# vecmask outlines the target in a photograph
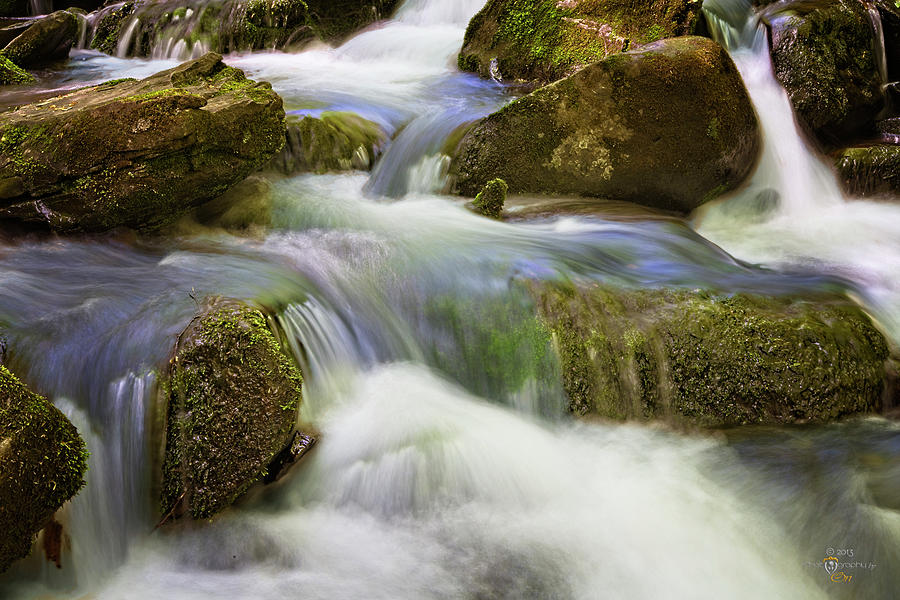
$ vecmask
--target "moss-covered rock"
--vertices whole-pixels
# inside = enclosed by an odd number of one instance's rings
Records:
[[[197,208],[194,214],[195,219],[202,224],[233,230],[243,230],[255,226],[264,226],[270,224],[272,212],[272,187],[269,181],[260,175],[253,175],[231,188],[223,195]]]
[[[497,77],[548,83],[570,74],[578,68],[624,50],[669,37],[688,35],[694,32],[701,15],[701,2],[694,0],[564,0],[489,0],[483,9],[470,21],[458,62],[462,70],[477,72],[484,77]]]
[[[0,54],[0,85],[18,85],[31,83],[35,80],[31,75],[16,65],[6,57]]]
[[[6,570],[13,561],[28,556],[35,534],[45,526],[59,507],[78,492],[84,484],[83,476],[87,468],[87,450],[76,429],[57,408],[46,399],[31,392],[14,376],[0,364],[0,572]]]
[[[78,38],[78,18],[72,13],[65,11],[57,11],[38,21],[9,43],[3,51],[4,55],[19,66],[28,68],[42,66],[58,61],[67,59],[70,50]]]
[[[302,376],[270,330],[263,312],[239,302],[221,300],[212,302],[180,335],[168,372],[168,412],[165,456],[162,486],[162,514],[188,514],[195,519],[207,518],[226,508],[250,486],[264,475],[270,462],[290,442],[301,398]]]
[[[884,338],[859,308],[841,297],[775,298],[739,294],[727,296],[694,291],[656,290],[627,290],[605,286],[580,287],[564,284],[533,284],[541,315],[551,330],[562,365],[564,384],[573,413],[619,419],[658,419],[708,426],[766,423],[823,422],[854,414],[880,410],[886,388],[888,348]]]
[[[857,196],[900,195],[900,146],[885,144],[876,145],[847,148],[835,154],[835,163],[841,183],[848,193]]]
[[[388,141],[388,135],[379,125],[350,112],[323,112],[319,118],[308,116],[302,117],[288,116],[286,142],[280,154],[273,159],[270,167],[287,175],[307,172],[324,173],[331,171],[369,170]]]
[[[480,122],[462,138],[452,167],[458,193],[472,197],[491,179],[503,178],[513,194],[538,193],[596,196],[629,201],[653,207],[687,212],[741,183],[754,167],[760,143],[759,128],[753,107],[734,64],[721,46],[704,37],[683,37],[655,42],[638,51],[615,55],[515,101]]]
[[[488,182],[475,198],[473,204],[475,211],[490,218],[499,219],[502,213],[507,196],[508,186],[504,180],[500,179],[495,179]]]
[[[284,114],[281,100],[268,84],[247,80],[241,71],[225,66],[218,55],[211,54],[139,81],[122,79],[25,106],[0,115],[0,217],[44,224],[57,231],[105,231],[116,227],[151,228],[166,224],[192,208],[224,193],[227,189],[267,163],[284,143]]]
[[[120,34],[127,26],[135,7],[135,2],[126,2],[120,5],[112,5],[100,11],[95,18],[95,23],[90,43],[92,49],[115,56]]]
[[[821,143],[827,147],[834,147],[868,132],[873,128],[875,118],[884,102],[880,87],[882,83],[874,50],[875,44],[873,28],[863,3],[856,0],[836,0],[828,2],[791,2],[782,10],[771,10],[769,19],[772,42],[772,54],[776,77],[788,92],[800,124]]]
[[[198,42],[205,49],[223,52],[294,47],[314,40],[336,42],[361,28],[389,15],[397,4],[397,0],[211,0],[195,6],[148,0],[139,0],[102,13],[91,43],[92,48],[111,54],[116,52],[118,40],[134,19],[138,20],[128,52],[140,56],[151,55],[156,48],[173,47],[180,39],[192,50]]]

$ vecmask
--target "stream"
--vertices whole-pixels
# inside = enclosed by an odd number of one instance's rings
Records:
[[[261,52],[226,56],[227,63],[273,85],[291,114],[317,114],[325,110],[351,110],[397,134],[371,173],[305,175],[274,180],[272,221],[262,234],[242,236],[199,226],[170,237],[0,238],[0,321],[7,332],[13,369],[34,389],[48,396],[77,425],[91,452],[86,486],[61,515],[71,542],[60,570],[36,552],[0,577],[0,598],[147,599],[428,598],[433,599],[894,598],[900,584],[900,424],[876,417],[817,427],[761,428],[688,435],[649,425],[573,421],[567,414],[557,361],[534,346],[535,308],[522,280],[550,279],[783,295],[821,289],[845,292],[864,304],[895,341],[900,340],[900,206],[843,198],[832,173],[803,143],[786,97],[772,75],[765,34],[746,2],[706,0],[707,10],[722,18],[715,29],[744,76],[764,129],[764,152],[750,185],[688,220],[630,215],[548,216],[513,222],[492,221],[470,214],[460,199],[444,195],[447,163],[439,148],[458,125],[485,116],[515,97],[501,84],[457,71],[455,64],[466,26],[484,0],[406,0],[392,19],[361,32],[338,48],[314,47],[299,53]],[[212,523],[158,529],[152,479],[158,394],[156,375],[204,296],[245,298],[275,312],[306,378],[301,418],[322,433],[316,448],[283,482],[250,493]],[[142,77],[176,65],[181,60],[121,58],[76,49],[66,69],[41,79],[42,94],[122,77]],[[833,584],[821,564],[830,553],[839,554],[852,583]]]

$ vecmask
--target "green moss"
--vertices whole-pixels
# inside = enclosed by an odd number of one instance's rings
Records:
[[[505,181],[501,179],[493,179],[486,184],[476,197],[473,203],[476,211],[481,214],[490,218],[499,219],[502,213],[505,202],[507,197],[508,187]]]
[[[0,53],[0,85],[18,85],[32,83],[35,81],[33,77],[14,63],[2,53]]]
[[[579,288],[569,285],[534,284],[540,312],[553,334],[572,411],[578,414],[594,413],[610,418],[661,418],[706,426],[823,421],[878,409],[885,380],[886,341],[863,312],[846,300],[826,296],[800,300],[769,298],[746,295],[723,296],[676,290],[628,290],[602,286]]]
[[[128,18],[133,14],[135,7],[135,2],[126,2],[121,8],[106,15],[97,25],[94,31],[94,36],[89,44],[91,48],[110,55],[115,55],[120,34],[127,25]]]
[[[458,63],[461,70],[476,71],[483,76],[489,75],[491,61],[496,59],[502,77],[549,82],[564,76],[573,70],[638,44],[651,42],[666,37],[690,34],[700,15],[700,3],[690,0],[669,0],[662,2],[623,0],[585,0],[575,3],[565,3],[554,0],[490,0],[469,24]]]
[[[88,455],[85,445],[74,426],[48,400],[31,392],[4,367],[0,364],[0,573],[7,568],[11,562],[27,555],[34,536],[46,523],[55,511],[83,487]]]
[[[302,377],[271,331],[263,314],[254,308],[232,301],[218,302],[183,333],[171,364],[167,386],[169,405],[166,455],[164,467],[162,504],[163,514],[169,513],[184,498],[185,507],[194,519],[207,518],[227,507],[264,473],[266,466],[283,447],[290,436],[301,399]]]

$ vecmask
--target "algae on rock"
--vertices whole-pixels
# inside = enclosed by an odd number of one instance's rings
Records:
[[[269,328],[265,315],[255,308],[234,300],[214,300],[180,335],[169,369],[165,387],[168,397],[167,433],[162,485],[162,511],[164,515],[188,513],[194,520],[208,518],[228,507],[254,483],[264,476],[271,461],[291,440],[301,398],[302,375]]]
[[[241,71],[224,65],[219,55],[210,54],[139,81],[118,80],[27,105],[0,115],[0,218],[40,224],[61,232],[110,230],[117,227],[154,228],[172,222],[190,209],[216,197],[268,162],[284,143],[284,113],[280,97],[266,84],[247,80]]]
[[[656,208],[686,212],[739,185],[755,166],[760,144],[759,127],[754,110],[735,65],[722,47],[705,37],[681,37],[655,42],[639,51],[617,54],[519,99],[483,119],[465,134],[457,149],[451,170],[458,193],[472,198],[490,179],[503,178],[513,194],[581,195],[625,200]]]
[[[33,393],[2,365],[0,365],[0,572],[5,571],[12,562],[28,555],[35,535],[49,522],[53,514],[82,488],[87,467],[87,453],[84,442],[71,422],[45,398]]]
[[[499,76],[505,79],[534,81],[548,83],[570,74],[579,68],[625,50],[664,38],[694,34],[701,15],[701,3],[694,0],[565,0],[489,0],[483,9],[470,21],[458,61],[461,70],[477,72],[484,77]]]
[[[842,297],[772,298],[745,294],[718,295],[701,291],[626,289],[603,285],[581,286],[541,283],[531,285],[542,317],[552,332],[572,413],[618,419],[655,419],[705,426],[769,423],[826,422],[848,415],[879,411],[886,391],[888,347],[884,337],[860,308]]]

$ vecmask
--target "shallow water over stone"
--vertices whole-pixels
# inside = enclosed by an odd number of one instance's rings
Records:
[[[306,175],[274,181],[270,224],[244,237],[192,223],[170,237],[16,238],[0,243],[0,321],[9,338],[9,361],[32,387],[47,395],[75,421],[92,451],[87,487],[67,508],[64,521],[72,542],[60,570],[34,556],[0,578],[0,596],[15,598],[466,598],[826,598],[890,598],[898,586],[900,428],[892,421],[873,419],[821,427],[763,428],[689,435],[646,426],[571,421],[555,363],[534,334],[535,306],[521,281],[539,279],[784,295],[820,290],[853,293],[889,322],[900,313],[890,294],[898,283],[877,253],[898,240],[886,205],[846,203],[800,209],[781,220],[758,216],[719,229],[712,214],[699,231],[755,265],[737,260],[678,219],[616,214],[540,214],[520,222],[495,222],[471,215],[456,198],[441,195],[440,145],[456,125],[486,114],[510,98],[501,87],[457,72],[452,63],[466,23],[480,2],[445,3],[409,1],[396,20],[333,49],[234,55],[225,60],[256,78],[270,79],[292,113],[350,109],[399,133],[373,173]],[[306,377],[301,419],[321,432],[321,440],[296,472],[273,488],[252,493],[211,525],[153,529],[158,519],[151,482],[158,371],[204,296],[245,298],[276,313]],[[175,62],[116,58],[80,51],[63,72],[46,76],[48,90],[155,72]],[[834,551],[853,585],[831,582],[821,561]]]

